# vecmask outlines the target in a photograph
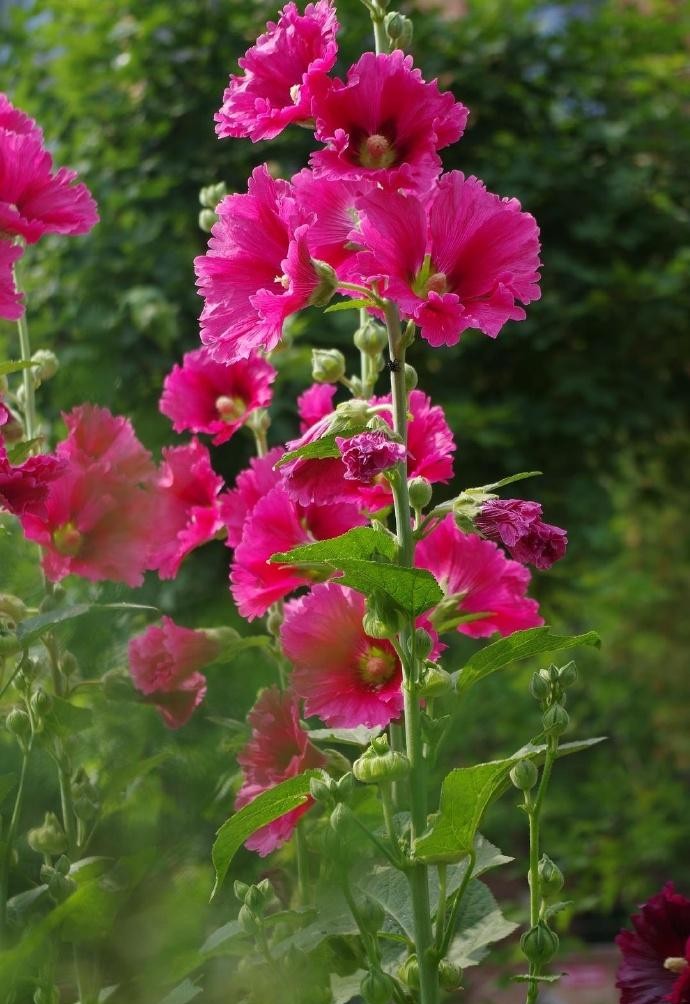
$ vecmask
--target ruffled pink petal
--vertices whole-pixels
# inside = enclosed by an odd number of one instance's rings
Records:
[[[317,422],[333,412],[334,408],[333,400],[337,390],[337,386],[333,384],[314,383],[297,398],[297,407],[300,420],[300,432],[304,433]]]
[[[281,474],[275,465],[283,453],[282,447],[275,447],[264,457],[251,459],[249,468],[239,473],[233,489],[222,494],[219,498],[219,503],[221,518],[227,530],[227,542],[229,547],[236,547],[240,542],[245,521],[253,510],[258,501],[280,482]]]
[[[22,255],[22,248],[18,245],[14,245],[4,240],[0,240],[0,318],[11,321],[17,321],[24,313],[23,298],[22,294],[17,291],[14,280],[13,267]]]

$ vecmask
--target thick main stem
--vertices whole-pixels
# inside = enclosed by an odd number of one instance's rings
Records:
[[[426,828],[427,809],[426,798],[426,776],[421,725],[421,712],[417,688],[418,669],[413,647],[414,625],[411,620],[400,633],[400,649],[403,654],[403,677],[405,734],[407,755],[410,762],[409,788],[411,816],[411,834],[413,842]],[[434,949],[434,935],[432,926],[427,866],[415,861],[407,871],[412,900],[416,949],[419,968],[421,1004],[439,1004],[438,962]],[[389,342],[394,428],[403,443],[407,445],[407,395],[405,383],[405,345],[396,306],[388,300],[384,308]],[[414,546],[407,478],[406,460],[398,465],[393,484],[394,506],[400,563],[409,567],[413,566]]]

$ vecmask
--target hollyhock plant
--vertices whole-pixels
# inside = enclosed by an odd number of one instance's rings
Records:
[[[247,137],[255,141],[274,138],[293,122],[305,122],[311,118],[311,85],[316,78],[325,75],[334,65],[337,55],[336,35],[338,28],[335,10],[329,0],[318,0],[307,5],[302,16],[293,1],[286,4],[277,23],[269,22],[266,31],[238,62],[244,74],[232,75],[223,96],[223,105],[215,117],[217,136],[222,137]]]
[[[163,461],[157,478],[159,521],[151,562],[162,579],[170,579],[176,576],[182,562],[192,550],[210,541],[223,527],[218,498],[224,487],[223,479],[213,471],[208,450],[194,438],[188,445],[163,449]]]
[[[365,599],[360,593],[334,583],[316,584],[307,595],[291,601],[286,605],[281,634],[283,650],[293,665],[292,684],[296,693],[305,700],[305,714],[318,716],[329,726],[337,728],[370,727],[384,727],[401,715],[403,705],[401,664],[390,641],[370,637],[365,633],[362,622],[365,611]]]
[[[247,358],[260,349],[270,352],[280,342],[284,320],[291,314],[321,299],[324,289],[324,281],[311,259],[307,238],[311,215],[297,205],[291,183],[273,179],[264,165],[253,170],[246,194],[228,195],[217,207],[218,221],[213,228],[207,253],[195,259],[198,286],[205,303],[201,316],[201,339],[216,360],[227,363]]]
[[[136,688],[151,701],[160,712],[166,725],[174,729],[184,725],[205,697],[207,687],[205,678],[200,670],[215,659],[219,651],[219,644],[201,631],[178,626],[171,618],[164,616],[160,625],[151,626],[143,633],[130,640],[128,650],[131,675]]]
[[[536,601],[525,596],[531,575],[521,563],[507,559],[493,542],[463,532],[456,526],[453,516],[449,515],[416,547],[416,566],[430,570],[445,592],[448,604],[456,600],[454,606],[458,615],[482,614],[481,618],[458,624],[457,630],[474,638],[487,637],[497,632],[503,635],[544,624]]]
[[[565,530],[542,522],[542,506],[535,502],[512,499],[504,500],[495,499],[484,504],[475,519],[475,525],[484,537],[503,544],[515,559],[525,564],[532,564],[541,569],[547,569],[566,554],[567,534]]]
[[[358,271],[369,280],[382,280],[388,296],[397,302],[402,315],[418,324],[422,336],[433,346],[455,345],[466,328],[477,328],[494,339],[508,320],[523,320],[526,315],[521,305],[539,299],[539,231],[533,216],[522,211],[517,199],[503,199],[487,191],[482,181],[455,171],[441,176],[429,200],[423,201],[413,195],[375,192],[359,200],[361,216],[358,230],[352,234],[366,249],[357,259]]]
[[[419,69],[413,69],[411,57],[396,50],[389,54],[364,53],[348,71],[346,83],[338,79],[322,78],[314,81],[312,109],[316,124],[316,138],[327,146],[311,155],[310,162],[315,174],[329,179],[354,181],[364,179],[389,189],[410,188],[422,191],[429,187],[442,166],[437,152],[459,139],[464,131],[469,111],[448,92],[441,93],[436,82],[425,82]]]
[[[189,431],[211,435],[213,444],[220,445],[226,442],[244,425],[255,409],[269,406],[272,396],[271,386],[276,376],[276,370],[264,358],[255,355],[232,364],[216,363],[206,347],[184,354],[182,366],[176,365],[165,379],[163,392],[160,402],[160,411],[170,419],[176,432]]]
[[[616,987],[621,991],[620,1004],[690,1004],[690,900],[675,890],[673,883],[667,883],[660,892],[643,904],[640,912],[632,917],[634,931],[622,930],[615,939],[622,956],[617,975]]]
[[[16,321],[24,314],[23,299],[21,294],[16,288],[13,269],[22,254],[22,248],[5,240],[0,239],[0,319]]]
[[[33,515],[39,518],[45,515],[45,504],[50,484],[59,476],[63,469],[63,462],[51,455],[40,455],[30,457],[22,463],[13,466],[10,462],[5,448],[0,441],[0,511],[5,510],[21,517]],[[0,400],[0,426],[5,424],[10,414]]]
[[[252,730],[249,742],[237,758],[243,770],[243,782],[236,798],[236,808],[240,808],[254,800],[258,795],[279,783],[308,769],[325,765],[327,759],[311,742],[300,724],[299,701],[291,691],[281,691],[276,687],[270,687],[261,693],[248,718]],[[309,797],[302,805],[256,831],[246,842],[246,847],[264,857],[283,844],[290,838],[299,821],[314,802]]]
[[[300,420],[300,431],[303,435],[316,423],[332,413],[334,409],[333,400],[337,390],[337,386],[333,384],[321,383],[314,383],[297,398],[297,407]]]

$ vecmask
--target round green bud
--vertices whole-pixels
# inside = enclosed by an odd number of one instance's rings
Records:
[[[385,594],[374,592],[366,599],[365,612],[362,622],[365,633],[370,637],[377,639],[389,639],[395,637],[403,626],[404,618],[400,610],[392,604]]]
[[[27,841],[31,849],[37,853],[53,856],[61,854],[67,849],[67,838],[62,825],[54,813],[46,812],[42,826],[30,830],[27,835]]]
[[[538,871],[540,882],[540,888],[543,899],[547,899],[558,894],[562,889],[565,881],[563,874],[556,864],[545,854],[540,859],[538,866]]]
[[[335,793],[336,797],[339,801],[348,803],[354,793],[355,787],[355,780],[351,771],[347,771],[336,783],[335,788]]]
[[[399,978],[404,985],[412,989],[418,989],[420,985],[419,967],[416,955],[410,955],[401,966],[398,971]]]
[[[530,692],[533,698],[540,702],[546,701],[550,695],[551,691],[551,685],[547,676],[543,675],[543,671],[538,671],[533,674],[530,683]]]
[[[417,387],[418,381],[418,375],[415,369],[410,364],[406,363],[404,368],[405,386],[407,392],[409,393]]]
[[[15,623],[19,622],[27,616],[27,609],[25,604],[20,598],[10,594],[0,593],[0,614],[4,615]]]
[[[31,735],[32,729],[30,717],[23,709],[17,708],[13,708],[6,717],[6,726],[9,732],[13,735],[21,742],[27,740]]]
[[[198,215],[198,225],[201,230],[206,233],[210,233],[220,217],[210,208],[202,208]]]
[[[461,985],[463,974],[462,968],[446,959],[441,959],[438,968],[440,984],[443,990],[451,991],[459,989]]]
[[[360,984],[360,993],[366,1004],[390,1004],[395,989],[395,985],[391,977],[379,970],[375,970],[365,975]]]
[[[387,743],[384,748],[379,742],[378,746],[372,745],[353,763],[352,770],[355,778],[362,783],[371,783],[376,784],[400,779],[408,775],[410,770],[410,764],[406,755],[389,749]]]
[[[69,651],[65,651],[60,660],[60,667],[63,674],[69,676],[76,674],[79,669],[79,665],[75,655]]]
[[[547,925],[544,921],[539,921],[539,923],[523,934],[521,940],[521,948],[528,961],[538,965],[544,965],[550,962],[558,950],[559,938]]]
[[[376,358],[381,355],[387,344],[387,334],[385,328],[379,323],[372,319],[367,319],[363,325],[355,332],[354,339],[354,343],[357,349],[369,356]]]
[[[524,792],[529,791],[536,785],[538,778],[538,770],[534,763],[529,759],[524,759],[517,762],[510,772],[510,777],[511,781],[516,788]]]
[[[245,906],[255,914],[259,915],[263,910],[267,899],[257,885],[250,886],[245,898]]]
[[[423,510],[431,501],[433,490],[430,482],[424,477],[419,476],[409,480],[408,487],[410,503],[413,509],[418,510]]]
[[[569,723],[569,716],[564,707],[560,704],[553,704],[544,714],[542,720],[543,730],[548,736],[557,737],[563,734],[567,728]]]
[[[249,892],[250,886],[246,883],[236,879],[233,885],[233,891],[236,898],[239,902],[244,903],[247,893]]]
[[[319,307],[326,306],[332,298],[338,287],[338,279],[335,270],[327,262],[312,258],[311,263],[319,279],[319,283],[310,296],[308,302],[309,305]]]
[[[334,833],[345,843],[352,837],[356,824],[353,819],[353,814],[351,809],[343,803],[338,803],[331,813],[329,820],[329,824]]]
[[[243,932],[248,935],[254,935],[259,932],[261,925],[259,917],[245,904],[241,906],[238,916],[238,922]]]
[[[367,608],[362,619],[362,626],[365,633],[368,637],[380,640],[394,638],[397,634],[397,630],[396,626],[389,623],[381,617],[378,611]]]
[[[359,424],[364,428],[368,420],[370,412],[369,404],[363,400],[358,398],[354,398],[340,403],[336,407],[336,413],[337,419],[345,423]],[[331,431],[338,431],[338,425],[332,426]]]
[[[550,681],[555,684],[559,682],[559,678],[560,670],[555,664],[551,664],[546,672]]]
[[[54,377],[59,368],[59,362],[57,357],[51,350],[45,349],[40,349],[33,353],[32,358],[34,365],[32,368],[32,373],[35,386],[38,387],[45,381]]]
[[[211,209],[215,209],[219,202],[224,198],[227,193],[227,188],[224,182],[218,183],[202,187],[199,193],[199,201],[201,206]]]
[[[358,904],[358,911],[359,917],[362,927],[371,934],[376,934],[382,929],[385,918],[385,911],[378,901],[365,894],[363,898]]]
[[[396,11],[392,11],[385,16],[384,25],[388,37],[394,44],[394,48],[405,49],[410,45],[413,37],[413,24],[410,18]]]
[[[577,669],[575,662],[571,661],[564,666],[560,668],[558,680],[560,685],[564,688],[568,688],[575,684],[578,676]]]
[[[321,778],[311,778],[309,786],[311,797],[317,802],[328,805],[333,803],[334,797],[334,791],[335,785],[331,778],[325,775]]]
[[[44,717],[51,711],[53,704],[52,698],[43,688],[39,687],[34,692],[30,701],[32,713],[39,719]]]
[[[433,647],[433,640],[431,636],[425,629],[420,627],[416,629],[408,644],[408,653],[420,660],[425,660],[429,655]]]
[[[269,611],[266,621],[267,630],[269,634],[276,638],[280,635],[280,632],[284,618],[283,610],[281,606],[275,605]]]
[[[312,349],[312,379],[318,383],[337,383],[345,376],[346,363],[344,355],[338,349]]]

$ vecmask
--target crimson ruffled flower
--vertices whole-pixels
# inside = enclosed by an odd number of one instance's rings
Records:
[[[567,534],[564,529],[542,522],[542,506],[535,502],[513,499],[486,502],[475,519],[476,528],[487,538],[503,544],[515,559],[525,564],[531,564],[540,569],[547,569],[566,554]]]
[[[333,412],[333,399],[337,390],[337,386],[333,384],[315,383],[297,398],[297,407],[300,420],[300,433],[304,433],[317,422]]]
[[[634,931],[623,930],[615,939],[622,955],[617,975],[616,987],[621,991],[620,1003],[626,1004],[690,1004],[690,899],[676,892],[673,883],[667,883],[658,894],[649,899],[632,918]]]
[[[312,85],[312,110],[316,123],[316,136],[327,148],[312,154],[310,162],[315,174],[329,178],[353,181],[364,179],[388,188],[426,189],[440,170],[441,164],[437,151],[460,139],[467,121],[468,110],[448,92],[441,93],[436,82],[425,82],[419,69],[413,69],[411,57],[397,50],[390,54],[364,53],[348,71],[346,83],[338,79],[318,78]]]
[[[11,105],[5,95],[0,95],[0,232],[13,236],[20,236],[28,243],[34,243],[46,234],[78,235],[87,233],[98,221],[96,205],[84,183],[75,184],[76,172],[63,167],[54,172],[52,158],[44,146],[42,134],[32,119]]]
[[[357,204],[359,199],[373,190],[376,186],[366,179],[350,180],[320,177],[306,167],[291,179],[298,204],[307,212],[314,214],[314,220],[307,233],[308,246],[313,257],[326,262],[336,270],[340,280],[358,279],[355,265],[357,248],[350,241],[353,224],[357,217]]]
[[[45,504],[50,484],[62,473],[64,466],[60,460],[50,455],[40,455],[30,457],[22,463],[14,466],[10,462],[5,448],[0,441],[0,510],[5,510],[21,517],[33,515],[39,518],[45,515]],[[4,425],[11,415],[0,401],[0,425]]]
[[[240,542],[245,522],[257,503],[281,480],[281,473],[275,466],[283,453],[282,447],[275,447],[263,457],[250,459],[250,467],[239,473],[233,489],[224,493],[219,499],[221,516],[227,531],[227,545],[235,548]]]
[[[487,191],[482,181],[455,171],[441,176],[431,198],[423,201],[413,195],[375,192],[359,201],[361,220],[353,235],[367,250],[357,256],[357,268],[364,279],[382,281],[389,297],[397,303],[404,317],[413,319],[431,346],[455,345],[466,328],[477,328],[494,339],[508,320],[523,320],[526,315],[521,305],[539,299],[539,230],[533,217],[522,210],[517,199],[503,199]]]
[[[345,469],[345,479],[369,485],[379,475],[392,468],[406,457],[406,450],[404,444],[393,441],[381,431],[366,431],[349,438],[336,437],[336,443],[340,451]]]
[[[172,420],[175,432],[188,431],[213,435],[213,445],[219,445],[229,440],[257,408],[268,407],[272,397],[271,385],[276,378],[276,370],[264,359],[257,355],[231,364],[215,362],[207,348],[203,348],[184,354],[182,366],[176,365],[164,381],[164,388],[160,403],[160,411]]]
[[[236,797],[236,809],[249,803],[260,794],[278,784],[307,770],[324,766],[326,762],[325,757],[310,741],[300,722],[299,700],[290,692],[281,692],[276,686],[263,690],[248,717],[252,730],[251,737],[247,745],[237,758],[243,770],[243,783]],[[314,802],[309,797],[303,805],[256,831],[247,841],[245,846],[264,857],[289,840],[299,820]]]
[[[128,650],[131,675],[136,688],[150,700],[160,712],[168,728],[179,728],[187,722],[206,694],[206,679],[199,670],[214,660],[219,652],[219,644],[202,632],[179,626],[170,618],[164,615],[160,626],[151,626],[146,631],[130,640]]]
[[[261,348],[270,352],[280,341],[284,321],[291,314],[307,306],[323,285],[312,262],[307,241],[307,232],[314,216],[297,205],[290,182],[273,179],[264,164],[254,170],[249,181],[247,194],[227,195],[217,208],[218,220],[213,228],[207,253],[195,259],[198,288],[206,303],[201,315],[201,339],[218,361],[229,363],[248,357]]]
[[[195,439],[188,445],[163,449],[163,462],[157,479],[159,519],[151,562],[162,580],[176,577],[182,562],[192,550],[210,541],[223,527],[218,498],[224,487],[224,480],[213,471],[208,450]]]
[[[416,565],[430,570],[446,594],[446,603],[456,602],[456,612],[460,615],[483,614],[480,619],[459,624],[457,630],[472,637],[486,637],[497,632],[506,637],[515,631],[542,625],[543,621],[536,601],[525,596],[531,578],[528,570],[520,563],[506,558],[502,551],[492,542],[459,530],[450,514],[425,538],[418,544],[415,553]]]
[[[0,240],[0,318],[11,321],[17,321],[24,313],[23,298],[21,293],[16,289],[13,267],[22,255],[22,248],[5,240]]]
[[[232,75],[223,96],[223,105],[215,116],[217,136],[222,137],[247,137],[255,141],[274,138],[291,123],[310,120],[311,116],[311,85],[315,78],[328,72],[334,65],[337,55],[336,33],[338,29],[335,10],[328,0],[319,0],[307,6],[303,16],[292,1],[282,9],[278,23],[268,22],[266,31],[238,62],[244,74]]]

